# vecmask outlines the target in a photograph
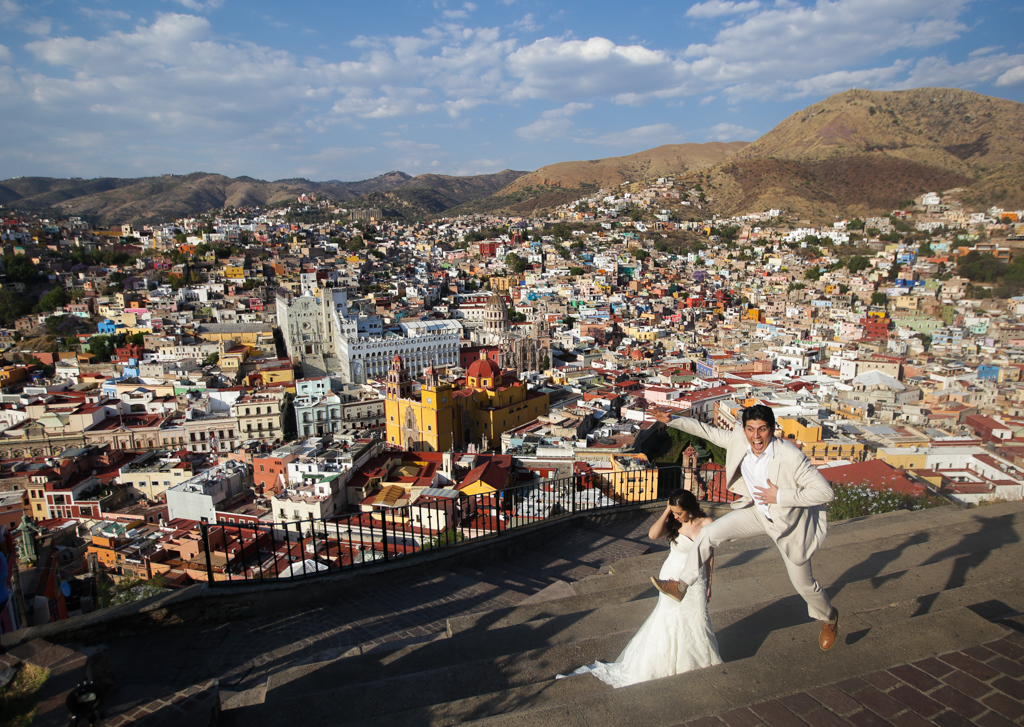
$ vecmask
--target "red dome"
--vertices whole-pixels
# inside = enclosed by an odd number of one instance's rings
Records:
[[[469,366],[467,373],[468,377],[485,378],[501,378],[501,370],[497,363],[489,359],[478,359]]]

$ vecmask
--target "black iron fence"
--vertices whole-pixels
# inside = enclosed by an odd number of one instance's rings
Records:
[[[196,579],[206,579],[212,585],[233,582],[274,582],[287,578],[305,578],[406,557],[483,538],[500,537],[502,533],[540,521],[583,512],[607,511],[663,498],[680,486],[691,490],[701,500],[726,503],[735,497],[725,489],[723,468],[708,464],[698,469],[671,467],[656,469],[631,469],[607,473],[585,473],[559,479],[538,479],[496,490],[471,486],[463,490],[428,490],[410,504],[392,507],[374,505],[372,510],[327,518],[277,522],[202,523],[202,552],[186,564]]]

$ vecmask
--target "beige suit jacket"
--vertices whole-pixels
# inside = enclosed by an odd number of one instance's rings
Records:
[[[826,536],[826,522],[825,505],[835,497],[830,485],[802,452],[789,442],[775,438],[774,455],[768,469],[768,479],[779,488],[777,503],[769,505],[771,520],[763,518],[766,531],[790,561],[798,565],[808,561]],[[729,491],[739,495],[740,499],[732,503],[733,508],[751,507],[753,503],[741,473],[741,465],[749,446],[741,424],[731,431],[706,425],[690,417],[675,418],[669,426],[700,437],[726,449],[726,480]]]

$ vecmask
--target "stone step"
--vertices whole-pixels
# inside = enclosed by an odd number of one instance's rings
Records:
[[[374,680],[371,690],[363,683],[330,687],[330,682],[314,677],[309,680],[293,679],[285,684],[278,682],[266,695],[265,704],[269,713],[285,715],[304,707],[311,692],[328,703],[347,705],[346,717],[358,724],[363,719],[369,724],[391,712],[417,709],[419,713],[411,719],[416,723],[425,723],[424,713],[430,711],[430,725],[453,725],[482,716],[481,710],[493,710],[496,704],[503,709],[513,709],[516,705],[564,698],[596,689],[610,689],[593,678],[576,678],[554,682],[554,674],[569,673],[579,666],[596,660],[613,661],[654,607],[654,598],[640,604],[630,604],[630,610],[613,616],[611,621],[630,625],[629,630],[598,635],[540,648],[497,657],[436,667],[422,671]],[[763,653],[780,648],[787,648],[799,641],[817,642],[818,623],[806,623],[770,631],[775,625],[767,619],[757,635]],[[861,632],[869,626],[852,614],[848,619],[850,627]],[[401,700],[393,699],[394,694],[402,694]]]
[[[819,687],[899,664],[995,640],[1006,632],[966,609],[955,609],[922,616],[874,630],[858,642],[823,652],[814,644],[802,644],[780,651],[615,690],[589,690],[580,697],[572,696],[546,703],[516,705],[515,711],[504,711],[463,723],[483,727],[604,727],[677,725],[705,716],[756,703],[778,696]],[[402,713],[361,723],[359,727],[399,723],[406,720]]]
[[[815,570],[820,583],[832,593],[840,592],[842,584],[867,578],[882,582],[897,578],[899,573],[952,559],[965,559],[982,564],[990,552],[1006,542],[1024,542],[1024,516],[1018,514],[994,528],[989,521],[970,520],[945,527],[937,531],[926,531],[886,537],[816,557]],[[629,570],[626,574],[594,577],[572,585],[579,595],[547,603],[466,615],[448,620],[449,635],[477,629],[494,629],[527,621],[591,609],[653,595],[649,582],[649,575],[657,572],[666,555],[660,554],[650,560],[648,572]],[[794,594],[780,556],[774,548],[755,563],[715,568],[713,612],[719,604],[741,605],[745,603],[757,603]],[[1002,555],[998,561],[1007,571],[1014,572],[1013,556]],[[938,578],[954,578],[954,571],[946,572],[940,565]],[[932,593],[939,590],[937,581],[930,589],[919,593]],[[985,569],[986,577],[990,577],[991,569]],[[1010,549],[1009,553],[1019,553],[1019,549]]]
[[[336,683],[362,684],[399,675],[413,675],[436,668],[442,653],[447,655],[447,663],[477,662],[481,657],[506,658],[527,650],[549,650],[606,633],[633,632],[647,618],[654,606],[655,598],[633,598],[588,609],[532,619],[522,623],[478,624],[477,630],[466,630],[445,641],[409,647],[370,666],[352,660],[301,667],[274,676],[268,684],[268,693],[304,679],[303,691],[328,689]],[[861,614],[879,611],[895,604],[918,604],[917,608],[903,608],[904,618],[948,607],[977,606],[991,602],[1004,603],[1001,613],[1024,608],[1024,545],[987,552],[961,575],[961,560],[942,560],[891,574],[878,582],[856,581],[846,585],[834,601],[843,613],[843,631],[870,632],[872,626],[887,622],[877,615],[865,620]],[[732,661],[779,648],[793,641],[814,641],[819,625],[808,619],[803,601],[794,593],[781,565],[776,575],[765,582],[752,578],[730,581],[717,588],[711,611],[723,658]],[[970,587],[957,595],[958,587]]]
[[[346,704],[347,725],[360,727],[407,724],[441,727],[470,723],[522,725],[605,724],[673,724],[714,711],[753,702],[786,691],[812,687],[891,666],[906,659],[924,658],[949,649],[965,648],[1000,636],[1003,631],[963,608],[877,628],[851,645],[840,644],[828,655],[819,650],[815,639],[794,638],[794,634],[771,633],[777,637],[771,649],[762,649],[755,658],[730,661],[724,665],[616,690],[588,675],[555,681],[552,676],[598,657],[608,661],[627,639],[622,633],[536,653],[524,653],[506,665],[506,671],[487,669],[498,665],[476,662],[433,672],[378,681],[373,689],[349,687],[320,691],[315,705],[296,696],[277,704],[269,702],[262,721],[268,727],[286,727],[300,713],[306,725],[332,724],[334,713],[329,705]],[[667,710],[648,706],[638,714],[631,694],[654,691],[673,706]],[[566,716],[597,701],[603,714],[588,713],[587,719],[565,722]],[[890,646],[898,641],[897,654]],[[693,713],[678,711],[682,705]],[[940,635],[942,648],[935,648]],[[681,689],[682,696],[672,697]]]
[[[622,577],[616,577],[613,584],[589,591],[580,587],[592,582],[590,578],[570,585],[573,595],[542,603],[522,605],[471,614],[466,614],[448,619],[448,636],[474,630],[489,630],[562,614],[593,610],[603,606],[654,597],[657,593],[650,582],[649,576],[640,574]]]
[[[104,719],[101,723],[106,727],[216,727],[219,723],[221,705],[218,680],[212,679],[190,687],[167,694],[134,707],[130,710],[118,715]]]
[[[548,585],[548,581],[528,576],[503,568],[495,566],[483,566],[479,568],[459,565],[449,568],[448,570],[459,575],[485,583],[489,583],[503,589],[526,595],[531,595]]]

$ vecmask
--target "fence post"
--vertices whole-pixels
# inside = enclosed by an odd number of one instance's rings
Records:
[[[203,522],[200,524],[206,558],[206,562],[208,581],[212,589],[215,583],[212,562],[212,552],[210,544],[209,531],[209,523]]]

